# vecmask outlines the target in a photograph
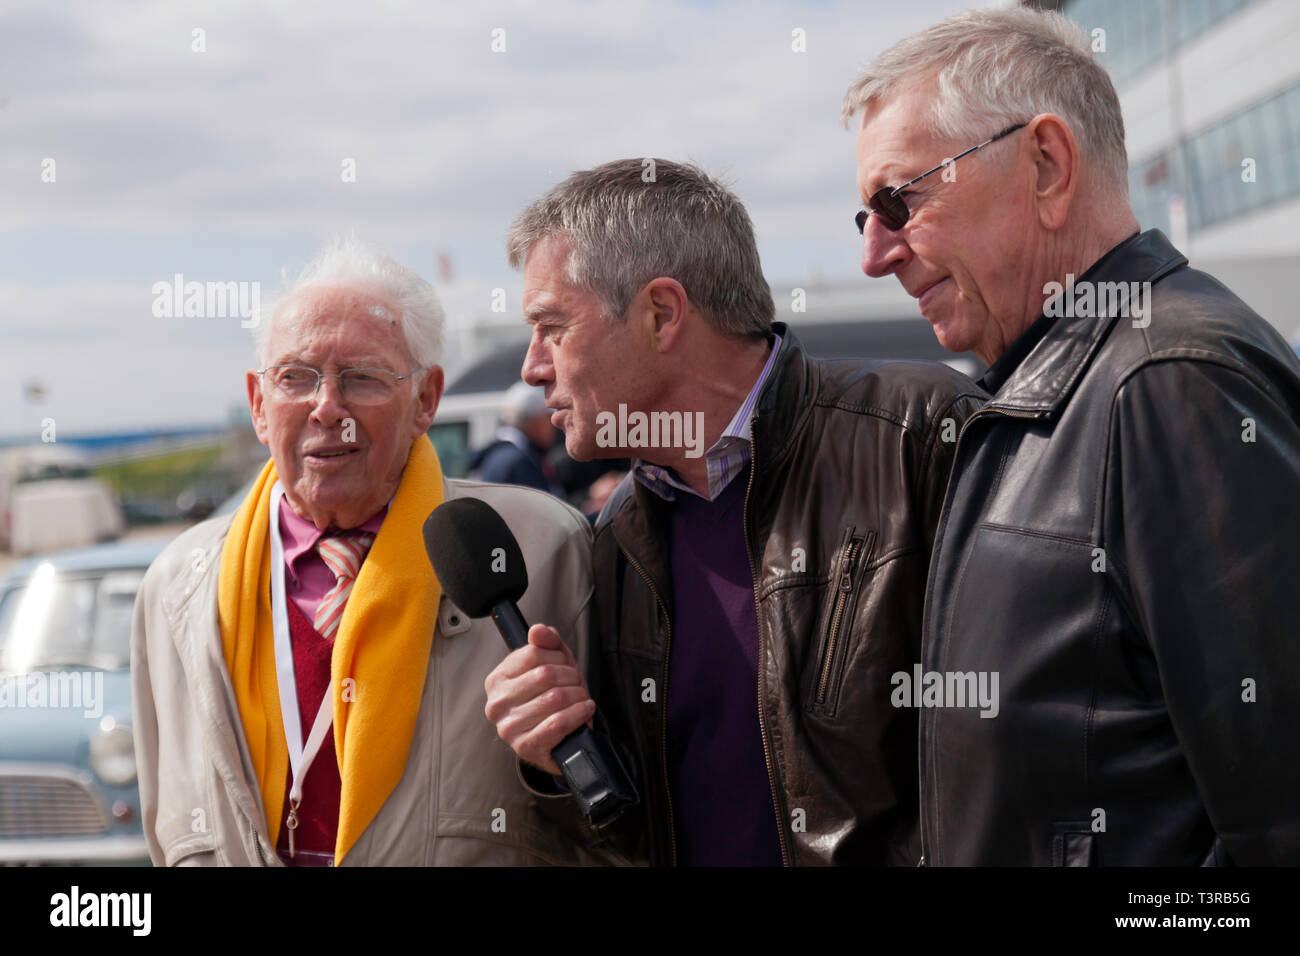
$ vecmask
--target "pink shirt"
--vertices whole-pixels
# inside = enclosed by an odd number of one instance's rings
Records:
[[[308,622],[314,621],[316,609],[321,599],[336,583],[335,577],[314,547],[321,537],[339,532],[333,528],[321,531],[309,520],[298,515],[284,496],[281,501],[279,521],[286,566],[286,595],[302,612]],[[388,510],[385,505],[357,529],[377,535]]]

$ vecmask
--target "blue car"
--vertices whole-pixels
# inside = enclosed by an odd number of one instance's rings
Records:
[[[134,600],[145,570],[168,542],[168,538],[110,544],[27,559],[0,579],[0,864],[149,863],[142,830],[132,735],[129,648]]]

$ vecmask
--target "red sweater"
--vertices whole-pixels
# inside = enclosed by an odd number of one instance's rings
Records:
[[[289,857],[287,820],[292,774],[286,774],[283,807],[277,850],[282,861],[291,866],[332,866],[337,835],[341,792],[341,782],[335,750],[332,727],[311,765],[303,784],[302,802],[298,813],[299,823],[295,838],[295,858]],[[322,638],[294,601],[287,602],[297,695],[303,744],[305,744],[329,683],[333,643]]]

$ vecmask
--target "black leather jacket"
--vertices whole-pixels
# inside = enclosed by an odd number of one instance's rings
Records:
[[[889,705],[889,675],[918,659],[924,582],[957,431],[985,397],[964,375],[932,363],[811,359],[788,328],[778,323],[780,350],[753,417],[753,459],[744,512],[759,623],[759,719],[784,861],[789,865],[837,863],[915,864],[917,860],[916,713]],[[668,660],[673,632],[667,525],[669,505],[628,477],[604,508],[594,538],[595,622],[601,654],[588,683],[612,735],[628,750],[643,802],[618,824],[628,857],[658,864],[675,863],[672,805],[665,762]],[[652,702],[644,692],[646,678],[658,685]]]
[[[1125,241],[1100,262],[1090,280],[1152,282],[1150,324],[1137,328],[1132,318],[1060,318],[961,434],[934,555],[925,612],[925,671],[942,674],[997,674],[1000,700],[996,718],[969,707],[921,707],[922,849],[931,865],[1159,865],[1300,863],[1300,623],[1300,361],[1274,329],[1213,278],[1198,271],[1155,229]]]

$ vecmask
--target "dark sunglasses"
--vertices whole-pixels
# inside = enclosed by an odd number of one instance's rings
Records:
[[[856,213],[855,220],[859,234],[863,233],[868,215],[875,213],[885,227],[892,231],[899,231],[907,222],[911,212],[900,194],[902,190],[951,165],[960,159],[994,142],[1027,125],[1026,121],[1007,128],[996,134],[988,140],[963,152],[915,178],[897,187],[883,187],[872,196],[867,204],[870,210],[861,209]]]

